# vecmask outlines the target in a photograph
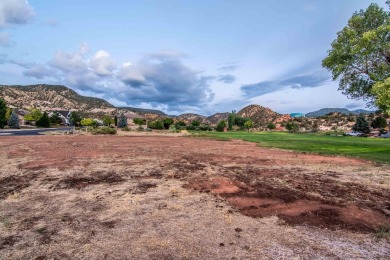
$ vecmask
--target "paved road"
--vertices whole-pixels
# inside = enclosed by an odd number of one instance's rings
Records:
[[[71,129],[73,129],[73,127],[64,127],[60,128],[51,128],[31,129],[22,129],[4,130],[0,130],[0,137],[3,136],[26,136],[37,135],[41,135],[44,133],[42,132],[55,131],[68,131]]]

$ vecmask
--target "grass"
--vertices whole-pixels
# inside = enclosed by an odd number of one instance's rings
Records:
[[[206,137],[214,139],[240,139],[246,141],[258,143],[261,147],[267,147],[284,149],[317,154],[329,155],[346,156],[369,160],[377,162],[390,164],[390,139],[376,138],[367,138],[343,136],[339,136],[325,135],[324,133],[302,134],[293,134],[281,132],[255,132],[251,133],[245,132],[207,132],[194,136]]]

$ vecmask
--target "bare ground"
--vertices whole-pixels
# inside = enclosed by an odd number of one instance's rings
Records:
[[[350,158],[328,157],[261,148],[252,143],[237,141],[221,141],[184,137],[162,136],[41,136],[37,137],[1,137],[0,168],[0,259],[68,259],[72,258],[105,259],[346,259],[384,259],[390,255],[390,240],[376,238],[379,229],[390,226],[390,170],[385,166]]]

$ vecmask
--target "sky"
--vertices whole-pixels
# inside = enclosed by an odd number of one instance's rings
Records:
[[[338,90],[338,81],[332,81],[331,74],[321,66],[321,62],[326,56],[332,42],[354,12],[366,8],[373,2],[387,9],[385,1],[347,0],[338,1],[320,0],[241,0],[190,0],[186,1],[162,0],[124,1],[74,0],[0,0],[0,85],[57,84],[66,86],[83,95],[103,98],[115,106],[131,106],[143,108],[159,109],[169,114],[194,113],[205,115],[221,112],[237,111],[249,104],[258,104],[272,109],[279,113],[310,112],[326,107],[355,109],[366,108],[363,100],[350,100]]]

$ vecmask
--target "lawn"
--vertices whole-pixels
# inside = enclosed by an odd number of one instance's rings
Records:
[[[255,142],[264,147],[270,147],[305,152],[320,154],[346,156],[355,157],[383,163],[387,163],[390,164],[390,139],[376,138],[368,138],[341,136],[324,135],[324,133],[308,134],[293,134],[281,132],[255,132],[251,133],[245,132],[209,132],[200,135],[214,138],[223,139],[239,139],[251,142]]]

